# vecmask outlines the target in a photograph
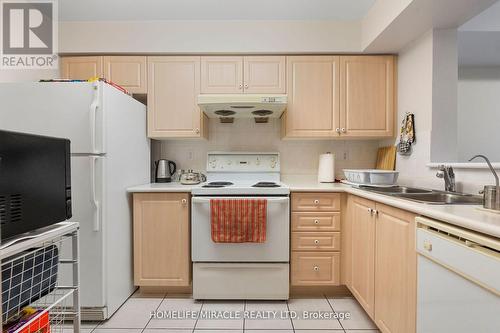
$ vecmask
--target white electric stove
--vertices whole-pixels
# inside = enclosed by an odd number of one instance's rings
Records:
[[[289,232],[290,228],[289,197],[289,186],[280,182],[280,166],[279,153],[242,153],[214,152],[207,155],[207,183],[193,189],[191,222],[192,226],[193,295],[194,299],[288,299],[289,291]],[[267,224],[266,241],[262,243],[216,243],[211,240],[210,200],[216,198],[234,199],[247,198],[267,199]]]

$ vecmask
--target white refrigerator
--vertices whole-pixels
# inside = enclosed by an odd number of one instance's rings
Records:
[[[82,318],[86,320],[100,320],[109,318],[134,291],[132,259],[132,209],[130,197],[126,193],[126,187],[150,182],[150,144],[146,132],[146,106],[104,82],[87,83],[81,82],[31,83],[0,83],[0,129],[67,138],[71,140],[71,176],[73,221],[80,222],[80,263]],[[70,272],[62,271],[60,275],[61,283],[72,276]],[[70,249],[63,248],[61,257]]]

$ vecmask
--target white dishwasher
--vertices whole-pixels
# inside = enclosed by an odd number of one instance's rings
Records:
[[[425,218],[417,217],[418,286],[417,305],[417,333],[440,333],[444,332],[463,333],[467,332],[494,333],[500,332],[500,240],[495,238],[450,225]]]

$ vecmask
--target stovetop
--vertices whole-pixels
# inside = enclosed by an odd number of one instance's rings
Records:
[[[258,181],[251,181],[247,180],[243,181],[233,180],[235,181],[217,181],[207,182],[199,186],[192,189],[192,194],[195,195],[288,195],[290,192],[289,187],[285,184],[280,182]]]
[[[258,196],[288,195],[290,191],[288,186],[280,182],[280,164],[279,153],[219,152],[209,152],[207,158],[207,182],[197,187],[192,188],[192,195],[260,195]]]

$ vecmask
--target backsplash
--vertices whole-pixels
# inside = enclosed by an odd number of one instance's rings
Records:
[[[207,152],[212,151],[245,151],[258,152],[279,151],[281,158],[281,175],[317,175],[319,155],[326,152],[332,152],[335,156],[336,178],[343,176],[342,169],[347,168],[374,168],[376,161],[376,157],[379,141],[365,141],[357,140],[353,141],[337,140],[281,140],[280,135],[281,120],[277,119],[270,119],[269,123],[261,124],[256,124],[253,119],[235,119],[234,124],[221,124],[218,120],[210,119],[209,128],[210,140],[184,140],[180,141],[172,140],[158,142],[154,143],[154,158],[165,158],[175,161],[180,169],[191,169],[205,171]]]

